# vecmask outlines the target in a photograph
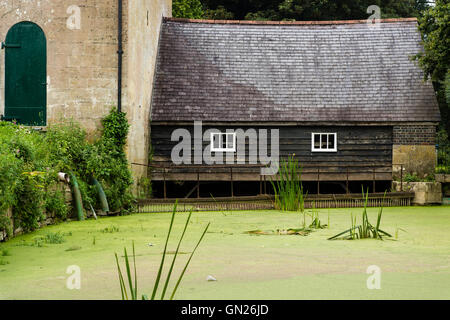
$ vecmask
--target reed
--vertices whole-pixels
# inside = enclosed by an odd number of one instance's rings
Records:
[[[192,216],[192,210],[191,210],[187,219],[182,233],[177,246],[176,250],[173,254],[173,258],[167,274],[164,281],[162,277],[166,256],[173,253],[168,251],[169,240],[173,228],[178,202],[177,200],[174,206],[167,236],[161,261],[155,282],[153,288],[151,298],[149,299],[147,295],[142,295],[142,300],[153,300],[157,300],[158,290],[161,284],[163,284],[160,300],[164,300],[166,296],[177,258],[180,253],[180,248]],[[125,247],[124,252],[126,282],[123,275],[117,254],[115,254],[116,262],[118,270],[119,281],[121,290],[122,300],[138,300],[138,283],[135,256],[135,248],[134,241],[132,246],[133,254],[133,265],[131,267],[130,258]],[[195,253],[205,236],[209,228],[210,222],[206,227],[191,254],[176,282],[176,283],[170,295],[170,300],[173,300],[190,263]]]
[[[393,237],[390,234],[380,229],[382,216],[384,207],[383,206],[386,195],[386,191],[385,193],[383,201],[378,213],[377,221],[375,226],[371,224],[368,218],[367,210],[368,202],[369,191],[367,189],[367,194],[363,188],[363,193],[364,207],[362,215],[362,225],[357,225],[356,215],[354,218],[352,213],[351,216],[351,228],[327,240],[339,240],[337,239],[346,240],[369,239],[369,238],[382,240],[386,237]]]
[[[305,209],[305,201],[307,194],[305,195],[301,179],[302,169],[299,163],[300,162],[293,157],[295,156],[289,156],[287,160],[284,159],[280,164],[278,174],[279,178],[275,180],[271,179],[271,183],[275,193],[275,208],[284,211],[299,211],[303,213]]]

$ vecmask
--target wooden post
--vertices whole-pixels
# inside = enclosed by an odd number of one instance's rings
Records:
[[[403,163],[401,166],[401,192],[403,192]]]
[[[347,170],[346,185],[346,191],[348,195],[349,193],[349,169],[347,166],[347,168],[346,172]]]
[[[375,167],[373,170],[373,193],[376,193],[376,176]]]
[[[267,195],[267,189],[266,176],[264,176],[264,194]]]
[[[318,172],[317,181],[318,179],[317,183],[318,195],[320,195],[320,168],[318,168]]]
[[[260,195],[264,194],[263,193],[262,178],[261,172],[260,174]]]
[[[167,194],[166,179],[166,170],[163,166],[163,172],[164,188],[164,199],[167,199]]]
[[[233,176],[233,169],[231,166],[230,170],[231,180],[231,197],[234,198],[234,191]]]
[[[199,200],[200,196],[200,171],[201,170],[197,169],[197,197]]]

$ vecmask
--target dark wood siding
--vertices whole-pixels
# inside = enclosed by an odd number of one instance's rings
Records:
[[[390,172],[392,167],[392,157],[393,131],[392,127],[362,126],[323,127],[303,126],[291,126],[269,127],[252,127],[257,130],[262,129],[267,129],[269,138],[271,129],[279,129],[280,143],[280,154],[282,158],[295,154],[304,167],[305,174],[310,173],[311,180],[315,180],[312,176],[317,173],[318,169],[323,173],[335,173],[345,174],[347,170],[351,172],[372,173],[374,168],[379,172]],[[151,139],[153,154],[153,164],[169,166],[173,164],[170,159],[173,147],[179,142],[171,142],[172,131],[181,128],[189,130],[194,142],[193,127],[183,126],[172,126],[152,125],[151,132]],[[338,152],[315,153],[311,149],[312,132],[319,133],[337,133],[338,143]],[[229,172],[225,169],[200,169],[200,172],[215,174]],[[219,126],[214,128],[224,132],[228,129],[241,129],[245,131],[250,127]],[[197,173],[197,168],[185,168],[175,171],[179,173]],[[234,172],[258,172],[259,169],[235,169]],[[249,150],[248,141],[246,141],[246,159],[248,164]],[[203,132],[212,128],[204,126]],[[203,142],[203,150],[209,143]],[[251,180],[259,180],[259,176]],[[228,179],[226,175],[224,179]]]

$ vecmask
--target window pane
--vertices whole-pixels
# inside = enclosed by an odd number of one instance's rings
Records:
[[[328,135],[324,134],[323,136],[322,134],[322,146],[321,148],[326,150],[327,149],[328,141]]]
[[[235,148],[234,143],[234,134],[228,134],[227,137],[227,149],[233,149]]]
[[[224,134],[222,134],[220,135],[221,139],[221,147],[222,149],[226,149],[227,145],[226,135]]]
[[[213,134],[213,148],[215,149],[219,149],[220,147],[220,134]]]
[[[316,149],[320,149],[320,136],[319,134],[315,134],[314,137],[314,148]]]
[[[335,135],[333,134],[331,135],[329,135],[328,140],[329,138],[328,144],[328,148],[331,149],[335,149]]]

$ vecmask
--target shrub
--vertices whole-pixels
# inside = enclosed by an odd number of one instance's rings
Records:
[[[71,208],[70,206],[66,204],[64,192],[59,190],[54,191],[48,191],[45,201],[45,208],[47,213],[51,213],[56,218],[63,221],[67,219]]]
[[[12,207],[15,224],[26,232],[34,230],[39,226],[39,222],[45,218],[45,211],[53,214],[59,219],[63,220],[67,218],[71,206],[66,206],[63,192],[53,190],[58,180],[57,173],[62,172],[73,173],[79,180],[80,188],[86,208],[91,203],[100,208],[96,188],[90,184],[93,177],[103,185],[112,211],[129,211],[135,202],[131,192],[133,181],[128,165],[124,149],[129,127],[125,114],[112,110],[108,116],[103,119],[102,123],[104,127],[101,133],[101,137],[92,143],[88,141],[86,133],[79,125],[70,120],[62,121],[58,124],[50,126],[45,134],[34,131],[11,123],[0,121],[0,231],[6,230],[10,236],[12,231],[10,220],[6,215],[8,209]]]

